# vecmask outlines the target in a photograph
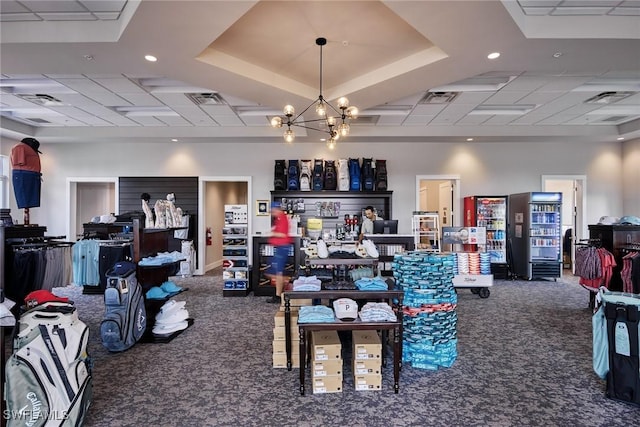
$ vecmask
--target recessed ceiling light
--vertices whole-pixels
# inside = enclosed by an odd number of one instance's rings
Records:
[[[178,142],[178,139],[174,138],[173,139],[172,137],[171,142]]]
[[[471,142],[469,141],[473,141],[473,138],[467,138],[466,141]]]
[[[145,55],[145,57],[144,57],[147,61],[152,62],[156,62],[157,60],[157,58],[155,56],[151,55]]]
[[[85,54],[84,56],[83,54],[83,58],[88,61],[90,61],[94,60],[94,56],[89,54]]]
[[[557,52],[553,54],[554,59],[555,58],[558,58],[562,56],[564,54],[561,52]]]
[[[494,53],[490,53],[487,57],[489,59],[495,59],[499,57],[500,55],[500,53],[498,52],[492,52]]]
[[[619,141],[624,140],[624,137],[618,137],[617,140]]]

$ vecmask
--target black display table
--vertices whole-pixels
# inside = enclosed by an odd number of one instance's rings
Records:
[[[337,320],[333,322],[323,323],[298,323],[300,339],[300,392],[303,396],[305,392],[305,374],[307,363],[306,352],[307,334],[313,331],[332,330],[340,331],[353,330],[380,330],[384,331],[393,330],[394,342],[393,346],[394,386],[394,392],[399,393],[399,375],[401,367],[402,353],[402,314],[404,292],[400,290],[374,291],[346,290],[324,290],[320,291],[288,291],[284,293],[285,317],[285,331],[287,362],[287,369],[292,370],[291,351],[291,312],[290,299],[327,299],[350,298],[356,300],[381,301],[387,301],[392,307],[398,318],[395,322],[363,322],[359,319],[351,322]],[[384,358],[386,340],[383,339],[383,346],[382,357]]]

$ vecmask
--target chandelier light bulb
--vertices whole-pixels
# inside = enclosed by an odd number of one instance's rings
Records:
[[[292,116],[295,114],[295,110],[293,106],[291,105],[286,105],[283,110],[285,115],[288,116]]]
[[[323,101],[321,100],[320,99],[316,105],[316,112],[319,116],[323,117],[326,116],[326,107]]]
[[[336,123],[336,118],[332,116],[328,116],[327,119],[327,124],[330,126],[334,126]]]
[[[333,139],[329,139],[329,141],[327,143],[327,147],[331,150],[335,149],[336,143],[337,142]]]
[[[291,143],[294,141],[295,137],[293,130],[289,129],[288,129],[284,132],[284,136],[285,142],[290,143]]]
[[[340,97],[337,102],[339,108],[344,110],[345,109],[349,106],[349,100],[345,97]]]
[[[333,130],[331,130],[330,135],[330,139],[334,141],[334,142],[338,140],[340,137],[339,133],[337,131]]]
[[[282,119],[280,116],[276,116],[271,119],[271,126],[275,128],[278,128],[282,127]]]
[[[354,119],[356,119],[359,113],[358,108],[354,106],[353,106],[346,108],[346,113],[347,117]]]
[[[345,137],[349,135],[350,127],[347,123],[343,123],[338,126],[338,133],[343,137]]]

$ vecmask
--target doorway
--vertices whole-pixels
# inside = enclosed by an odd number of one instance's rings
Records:
[[[418,175],[416,178],[416,211],[431,211],[439,213],[439,219],[440,227],[448,227],[460,225],[460,213],[462,210],[460,195],[460,175]]]
[[[575,251],[576,247],[575,242],[585,238],[588,234],[586,227],[586,175],[542,175],[542,187],[543,191],[562,193],[562,219],[563,253],[563,262],[564,270],[573,274],[575,271]]]
[[[75,178],[71,177],[67,179],[67,206],[68,210],[67,215],[68,221],[66,229],[66,237],[71,241],[75,240],[83,234],[83,224],[90,222],[93,217],[112,213],[119,214],[118,193],[118,178],[112,177],[107,177],[97,178],[89,177]]]
[[[198,252],[198,267],[194,274],[201,275],[222,265],[222,231],[225,216],[224,205],[229,204],[248,204],[248,212],[252,213],[252,201],[251,177],[245,176],[227,177],[199,177],[199,200],[198,225],[199,235],[198,247],[203,249]],[[252,214],[250,214],[247,230],[248,236],[248,244],[247,253],[251,257],[252,238]],[[211,229],[211,239],[207,245],[207,229]]]

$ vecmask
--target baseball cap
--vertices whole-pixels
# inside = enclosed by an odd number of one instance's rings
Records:
[[[346,321],[354,321],[358,316],[358,305],[356,301],[352,299],[348,298],[341,298],[334,301],[333,304],[335,314],[338,319]]]
[[[281,204],[281,202],[272,202],[271,205],[271,209],[282,209]]]
[[[42,154],[42,153],[39,149],[40,144],[39,141],[34,138],[32,138],[28,137],[21,140],[21,142],[26,144],[39,153]]]
[[[32,291],[25,297],[24,301],[27,308],[31,308],[44,303],[49,302],[69,302],[69,298],[65,297],[59,297],[47,290],[42,289],[40,290]]]

